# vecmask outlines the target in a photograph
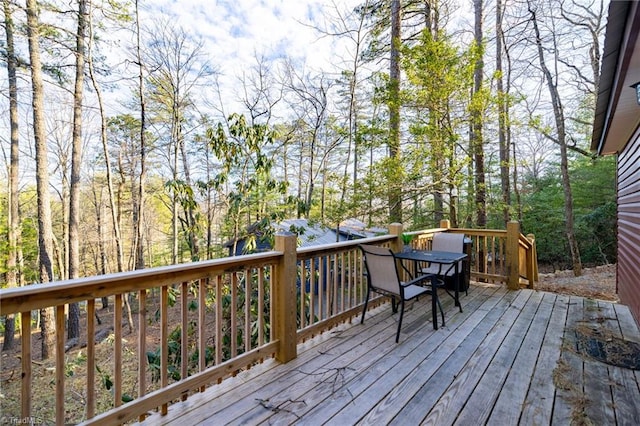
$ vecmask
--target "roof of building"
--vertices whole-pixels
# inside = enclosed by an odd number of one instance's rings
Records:
[[[640,47],[637,42],[640,31],[640,8],[638,2],[632,1],[610,1],[608,18],[598,91],[598,95],[595,114],[591,148],[601,155],[618,153],[623,149],[640,125],[640,107],[636,98],[636,92],[632,86],[640,82]]]

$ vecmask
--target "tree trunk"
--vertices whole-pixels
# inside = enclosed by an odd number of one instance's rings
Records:
[[[472,109],[471,128],[471,146],[474,157],[475,171],[475,184],[476,224],[478,228],[485,228],[487,224],[486,199],[486,188],[484,164],[483,118],[483,107],[480,107],[485,103],[476,97],[482,96],[483,71],[484,65],[483,60],[482,35],[482,24],[483,0],[474,0],[475,24],[475,39],[476,49],[478,50],[474,73],[474,100]]]
[[[70,279],[79,278],[79,233],[80,211],[80,188],[82,153],[82,115],[85,61],[85,42],[87,5],[85,0],[78,0],[78,7],[76,45],[75,53],[76,59],[76,69],[74,93],[73,120],[72,145],[72,158],[70,188],[69,227],[69,263],[68,270]],[[78,337],[80,332],[79,318],[80,312],[78,303],[70,303],[67,332],[69,339]]]
[[[18,238],[20,231],[19,188],[19,149],[18,114],[17,69],[17,63],[14,48],[12,11],[8,0],[3,0],[3,5],[5,20],[7,67],[9,88],[9,101],[10,135],[11,145],[10,152],[9,185],[7,220],[8,229],[7,236],[8,245],[6,278],[8,288],[19,286],[21,273],[18,262]],[[14,347],[15,323],[15,315],[6,315],[5,324],[3,350],[10,350]]]
[[[185,193],[182,197],[190,197],[192,198],[186,207],[184,207],[185,221],[188,227],[187,231],[188,241],[191,253],[191,261],[196,261],[200,260],[199,241],[199,237],[196,231],[197,227],[196,213],[197,203],[195,200],[194,196]],[[185,147],[184,138],[180,125],[179,130],[178,137],[185,179],[185,184],[188,188],[192,188],[191,176],[188,157]]]
[[[101,123],[101,131],[100,136],[105,163],[108,194],[114,236],[114,240],[116,247],[116,255],[117,271],[120,272],[124,271],[124,256],[120,229],[118,217],[118,207],[116,201],[116,193],[114,189],[110,155],[108,150],[107,139],[107,123],[101,89],[95,76],[92,51],[94,38],[92,14],[89,14],[89,38],[87,62],[90,78],[97,97]],[[108,299],[103,297],[103,308],[108,308]]]
[[[568,161],[568,151],[566,137],[565,121],[562,102],[558,90],[554,82],[550,71],[546,64],[542,42],[535,11],[532,7],[530,2],[528,2],[529,11],[531,15],[531,20],[533,25],[539,60],[548,88],[552,103],[557,135],[557,142],[560,147],[560,166],[564,196],[565,224],[565,232],[571,255],[574,275],[577,276],[582,276],[582,267],[579,249],[574,229],[574,218],[572,192],[570,183]]]
[[[138,204],[134,224],[136,235],[135,248],[136,246],[136,269],[144,269],[145,265],[144,258],[144,245],[143,236],[144,234],[142,225],[144,216],[145,186],[147,163],[147,144],[146,140],[147,124],[146,110],[147,105],[144,90],[144,65],[142,61],[142,41],[140,37],[140,13],[138,0],[135,1],[136,12],[136,60],[138,63],[138,99],[140,102],[140,179],[138,183]]]
[[[28,45],[31,65],[33,123],[34,131],[36,162],[36,176],[38,215],[39,273],[41,283],[54,281],[52,262],[53,241],[52,221],[49,188],[48,154],[45,130],[43,88],[42,68],[40,56],[38,6],[36,0],[26,0]],[[55,328],[53,314],[53,307],[40,310],[42,345],[42,359],[48,359],[53,353],[55,346]]]
[[[105,275],[107,272],[107,257],[106,248],[104,242],[104,234],[102,214],[102,201],[103,197],[102,192],[102,187],[100,190],[100,194],[97,194],[94,182],[93,192],[94,198],[94,204],[96,216],[96,223],[98,238],[99,260],[97,267],[97,269],[101,275]],[[104,309],[108,307],[108,297],[104,295],[101,299],[102,307]]]
[[[508,125],[509,107],[508,94],[504,89],[504,84],[502,58],[503,40],[502,17],[502,0],[496,0],[496,65],[498,105],[498,133],[500,164],[500,170],[504,227],[510,220],[511,193],[510,184],[510,148],[508,138]]]
[[[143,227],[145,192],[146,170],[146,101],[144,87],[144,68],[141,51],[140,22],[138,0],[135,0],[136,27],[136,58],[138,66],[138,96],[140,104],[140,172],[138,190],[138,204],[134,223],[136,234],[136,240],[135,244],[136,250],[136,269],[144,269],[145,265],[144,258],[143,231]]]
[[[400,169],[400,149],[400,68],[401,26],[401,18],[402,12],[400,0],[392,0],[391,5],[391,35],[389,97],[388,101],[389,115],[389,155],[392,160],[392,168]],[[389,216],[390,223],[402,223],[402,193],[401,195],[402,182],[388,182]],[[394,170],[394,175],[399,174],[400,170]]]

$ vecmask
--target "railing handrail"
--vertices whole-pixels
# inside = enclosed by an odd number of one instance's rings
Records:
[[[86,300],[89,296],[97,298],[159,287],[165,284],[171,284],[198,279],[208,274],[214,274],[224,272],[249,265],[254,266],[274,263],[281,256],[283,252],[273,251],[267,252],[165,266],[59,281],[4,289],[0,289],[0,303],[2,307],[2,315],[12,314],[82,301]],[[154,282],[148,279],[154,277]]]
[[[395,235],[387,234],[381,236],[371,237],[353,240],[303,247],[297,249],[298,260],[302,260],[315,257],[322,255],[345,251],[346,248],[354,248],[361,244],[377,244],[391,241],[397,238]]]

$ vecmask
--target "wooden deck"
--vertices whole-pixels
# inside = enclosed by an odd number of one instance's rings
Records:
[[[397,315],[392,316],[390,306],[386,304],[368,313],[363,326],[356,320],[299,345],[297,359],[283,365],[270,360],[170,407],[168,416],[151,415],[144,423],[174,425],[270,424],[345,425],[355,424],[440,425],[459,424],[534,425],[555,424],[640,425],[640,371],[604,364],[578,352],[578,336],[618,337],[640,343],[640,333],[626,306],[582,298],[528,290],[508,291],[504,287],[472,285],[467,296],[462,296],[463,314],[455,308],[448,297],[443,296],[447,325],[436,331],[432,329],[429,298],[408,306],[399,343],[394,343]]]

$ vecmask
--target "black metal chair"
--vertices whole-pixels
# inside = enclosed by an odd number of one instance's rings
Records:
[[[436,305],[440,310],[444,326],[444,313],[437,294],[437,281],[433,274],[421,275],[407,282],[402,282],[399,277],[396,260],[391,250],[383,247],[368,245],[359,245],[362,251],[367,272],[367,294],[360,324],[364,323],[365,314],[367,310],[368,302],[372,292],[391,297],[392,301],[392,312],[397,313],[397,302],[400,306],[400,314],[395,342],[398,344],[404,312],[405,302],[426,294],[432,294],[432,308],[435,313]],[[421,286],[424,282],[429,282],[429,286]],[[437,329],[437,323],[433,327]]]
[[[465,270],[463,261],[459,261],[457,270],[460,276],[456,275],[456,266],[454,263],[445,269],[440,264],[431,264],[421,269],[422,274],[433,274],[444,282],[444,286],[448,293],[455,288],[456,281],[460,283],[459,291],[464,291],[468,294],[467,280],[465,274]],[[439,232],[434,234],[431,249],[435,251],[440,251],[460,253],[464,253],[464,234]]]

